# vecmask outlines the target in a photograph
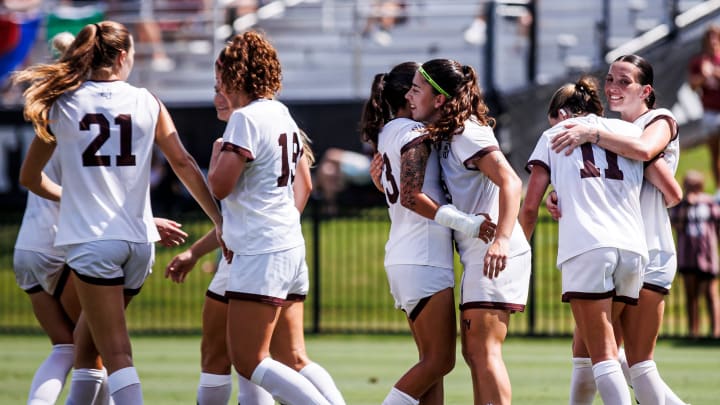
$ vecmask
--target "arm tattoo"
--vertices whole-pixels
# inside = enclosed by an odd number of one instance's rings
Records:
[[[409,148],[402,153],[401,184],[401,196],[403,205],[411,210],[415,210],[417,203],[414,197],[416,194],[422,192],[424,181],[425,170],[430,151],[430,146],[426,143],[420,143]]]

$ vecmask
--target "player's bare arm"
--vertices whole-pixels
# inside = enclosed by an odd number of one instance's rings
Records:
[[[507,263],[507,256],[509,252],[510,238],[519,214],[522,191],[522,182],[500,150],[496,150],[475,159],[472,163],[492,181],[499,187],[499,211],[495,236],[486,254],[484,272],[490,278],[496,277],[500,271],[504,270]]]
[[[422,192],[425,176],[425,172],[428,158],[430,154],[430,145],[425,142],[420,142],[405,148],[401,155],[401,176],[400,180],[401,200],[401,204],[405,207],[429,219],[434,219],[437,210],[439,205],[428,196]]]

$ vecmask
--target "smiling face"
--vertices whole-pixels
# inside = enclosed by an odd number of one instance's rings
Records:
[[[222,121],[227,122],[232,112],[232,110],[227,99],[221,91],[220,89],[221,85],[220,75],[216,72],[215,77],[215,84],[214,88],[215,94],[213,99],[213,103],[216,110],[217,118]]]
[[[416,72],[413,78],[411,88],[405,96],[412,115],[412,118],[417,121],[429,123],[437,120],[438,110],[442,105],[445,100],[444,96],[434,93],[432,87],[424,78],[421,73]]]
[[[638,69],[633,63],[619,61],[612,64],[606,77],[604,90],[609,109],[613,111],[620,112],[622,118],[627,120],[632,121],[648,109],[645,101],[652,89],[651,86],[642,84],[637,81]]]

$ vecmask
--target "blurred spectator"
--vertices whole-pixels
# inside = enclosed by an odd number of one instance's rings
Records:
[[[369,16],[366,21],[366,25],[362,33],[364,37],[371,37],[379,44],[383,46],[389,46],[393,40],[390,32],[396,25],[401,24],[407,21],[407,17],[406,13],[407,5],[407,1],[387,0],[373,0],[369,12]]]
[[[109,19],[113,19],[113,13],[132,13],[137,12],[139,18],[129,25],[135,27],[136,49],[140,54],[150,51],[151,59],[151,68],[156,71],[163,72],[172,71],[175,67],[175,62],[167,54],[163,45],[162,34],[160,27],[154,17],[154,0],[107,0],[110,7],[108,11]]]
[[[324,213],[328,215],[336,215],[338,212],[337,195],[350,186],[366,186],[371,184],[372,180],[369,173],[372,152],[369,145],[364,144],[364,149],[362,153],[335,148],[331,148],[325,151],[322,158],[319,163],[315,175],[315,180],[317,191],[321,193],[324,201]]]
[[[685,195],[681,203],[671,210],[671,220],[677,235],[678,268],[683,278],[687,305],[687,315],[689,332],[692,337],[699,337],[699,300],[700,294],[705,298],[711,326],[711,335],[715,338],[720,338],[720,293],[718,289],[718,273],[720,262],[718,258],[718,232],[720,228],[720,203],[710,195],[704,192],[704,177],[702,173],[690,169],[685,175],[683,183]]]
[[[710,152],[713,178],[715,182],[716,192],[716,198],[720,198],[720,26],[712,24],[708,27],[703,36],[702,43],[702,52],[690,60],[688,68],[689,72],[689,84],[700,96],[703,108],[702,129],[702,135],[706,142]]]
[[[489,10],[487,0],[481,0],[479,6],[479,11],[468,28],[463,33],[463,37],[466,42],[470,44],[480,46],[484,45],[487,39],[487,14]],[[529,9],[519,6],[516,8],[523,11],[515,15],[506,16],[506,18],[513,20],[517,26],[517,36],[520,38],[528,38],[533,21],[533,16]],[[521,47],[519,43],[516,43],[515,47],[518,51]]]

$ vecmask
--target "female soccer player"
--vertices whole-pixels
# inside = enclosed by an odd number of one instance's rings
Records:
[[[271,341],[283,306],[289,306],[285,310],[302,311],[302,306],[293,305],[308,293],[308,280],[304,243],[292,187],[298,163],[302,157],[303,143],[300,131],[284,105],[272,99],[279,89],[281,68],[274,48],[259,33],[248,32],[235,36],[220,55],[216,63],[220,74],[220,90],[233,109],[221,143],[214,144],[209,173],[209,180],[213,193],[222,203],[226,229],[225,242],[233,253],[226,293],[229,299],[227,330],[230,361],[239,373],[270,392],[276,400],[288,405],[345,403],[334,384],[323,384],[334,388],[333,392],[322,392],[310,381],[314,379],[331,379],[326,372],[300,373],[270,357]],[[303,340],[303,324],[300,316],[291,316],[292,322],[282,341],[295,343]]]
[[[448,209],[441,185],[437,153],[429,141],[422,124],[412,120],[408,103],[404,96],[410,88],[419,63],[407,62],[394,67],[390,72],[376,75],[372,85],[371,96],[365,104],[361,125],[363,141],[370,143],[382,158],[381,186],[385,195],[391,222],[389,238],[386,244],[385,265],[391,292],[397,307],[405,311],[419,354],[419,361],[399,379],[384,401],[385,405],[400,404],[443,403],[443,377],[454,368],[456,331],[453,288],[454,284],[452,238],[450,229],[434,221],[439,209]],[[458,213],[468,228],[471,237],[478,237],[482,222],[488,227],[495,226],[484,217]]]
[[[454,234],[463,267],[461,302],[461,331],[463,354],[472,374],[475,404],[509,404],[511,400],[510,382],[502,357],[502,344],[506,336],[511,312],[524,310],[527,298],[531,265],[530,248],[517,221],[522,189],[521,181],[501,152],[492,130],[493,119],[488,116],[488,107],[484,104],[474,68],[446,59],[436,59],[424,63],[415,75],[411,89],[406,95],[413,119],[425,123],[429,135],[438,147],[443,179],[449,193],[452,210],[440,210],[434,219],[441,223],[451,223],[463,213],[468,214],[486,213],[492,221],[497,223],[494,239],[489,243],[460,231]]]
[[[129,337],[125,320],[125,307],[138,292],[150,271],[154,258],[154,242],[160,238],[153,222],[149,201],[150,160],[153,143],[157,143],[176,173],[215,224],[221,225],[222,218],[197,165],[180,141],[171,118],[162,103],[144,89],[134,87],[126,82],[133,65],[134,51],[132,37],[124,26],[115,22],[106,21],[84,27],[61,59],[56,63],[33,66],[17,74],[16,81],[30,83],[26,93],[25,116],[32,121],[37,134],[21,167],[20,182],[31,191],[46,198],[61,201],[56,246],[67,246],[66,261],[77,277],[76,287],[82,311],[75,333],[75,368],[91,368],[99,351],[109,372],[108,383],[113,400],[118,405],[143,403],[140,382],[133,364]],[[41,172],[55,150],[60,160],[62,188]]]
[[[601,129],[597,132],[582,125],[570,124],[552,140],[552,149],[559,153],[571,153],[577,146],[589,141],[596,142],[602,147],[619,155],[647,162],[649,168],[655,168],[659,175],[650,177],[655,171],[646,170],[640,197],[641,201],[644,227],[650,258],[644,271],[643,284],[638,305],[626,308],[629,328],[622,328],[620,339],[625,341],[627,348],[634,347],[633,352],[626,351],[631,383],[639,400],[645,403],[657,403],[659,397],[664,397],[667,404],[684,404],[662,380],[652,358],[664,311],[664,297],[669,293],[677,268],[676,252],[667,207],[677,204],[682,197],[682,189],[674,179],[679,157],[678,125],[670,110],[655,107],[655,96],[653,88],[653,69],[649,62],[637,55],[626,55],[618,58],[611,65],[605,80],[605,95],[610,109],[620,113],[620,119],[633,123],[642,129],[641,137],[635,138]]]
[[[203,320],[201,352],[201,373],[197,396],[199,405],[221,403],[227,403],[231,392],[231,363],[228,356],[226,340],[227,306],[228,300],[225,296],[229,269],[229,263],[221,258],[216,272],[208,288],[203,309]],[[307,357],[304,341],[290,342],[281,341],[280,336],[288,336],[283,331],[288,330],[294,317],[298,318],[297,322],[302,322],[302,301],[292,303],[289,307],[295,310],[282,310],[274,336],[271,342],[271,352],[274,358],[306,375],[328,375]],[[183,282],[187,274],[202,256],[218,248],[219,245],[212,230],[188,249],[175,256],[167,266],[165,275],[176,282]],[[295,206],[302,213],[313,187],[309,168],[315,160],[306,135],[301,131],[304,142],[303,158],[299,162],[293,186]],[[238,402],[243,404],[264,405],[273,405],[275,402],[270,393],[238,374]],[[218,119],[227,123],[232,111],[226,99],[219,90],[219,81],[216,85],[214,101]],[[315,378],[311,380],[322,392],[337,391],[331,379]]]
[[[605,404],[630,404],[629,393],[618,361],[612,321],[620,316],[626,304],[636,304],[639,293],[643,266],[647,261],[647,250],[642,230],[641,208],[639,198],[643,177],[642,162],[620,157],[589,142],[569,156],[553,153],[549,142],[564,127],[557,125],[543,133],[528,161],[527,167],[531,174],[520,220],[528,239],[535,226],[538,208],[548,186],[552,184],[564,205],[564,212],[560,220],[557,263],[562,275],[563,301],[569,302],[576,324],[576,333],[588,349],[592,363],[592,374]],[[595,81],[590,77],[583,77],[576,83],[563,86],[555,93],[548,109],[548,118],[552,126],[565,119],[582,124],[596,132],[601,128],[639,137],[639,128],[621,121],[601,118],[603,110]]]

